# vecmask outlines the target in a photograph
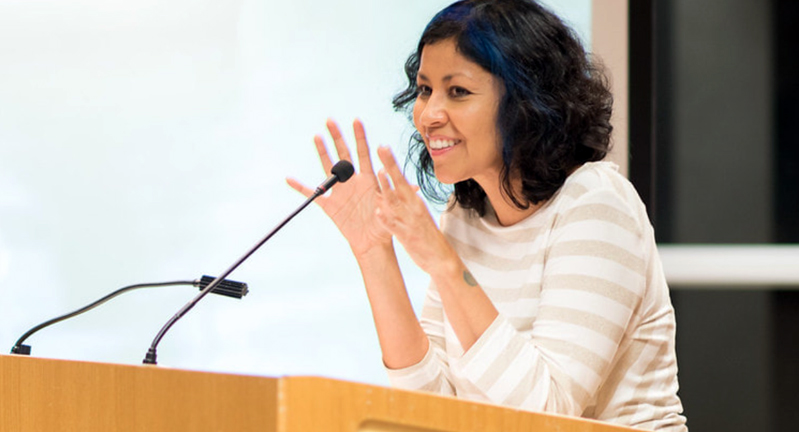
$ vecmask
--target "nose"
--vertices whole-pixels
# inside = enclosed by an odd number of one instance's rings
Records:
[[[419,119],[421,125],[428,128],[441,126],[447,122],[448,117],[444,98],[433,93],[423,104]]]

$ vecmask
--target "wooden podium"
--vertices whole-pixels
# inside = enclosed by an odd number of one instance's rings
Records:
[[[452,398],[316,377],[291,377],[275,378],[178,370],[152,366],[135,366],[45,359],[4,355],[0,357],[0,432],[101,431],[237,431],[315,432],[320,431],[402,432],[485,432],[496,431],[621,432],[633,429],[577,418],[527,412]]]

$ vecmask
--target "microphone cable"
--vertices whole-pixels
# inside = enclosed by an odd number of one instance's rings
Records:
[[[11,354],[30,355],[31,351],[31,346],[22,344],[25,340],[35,333],[43,329],[59,322],[82,314],[97,307],[122,294],[134,290],[144,288],[153,288],[171,286],[179,286],[192,285],[198,287],[202,290],[206,288],[215,278],[205,275],[200,278],[192,281],[185,280],[179,281],[148,283],[136,284],[123,287],[85,306],[74,311],[57,317],[44,322],[30,329],[17,340],[11,351]],[[213,293],[241,299],[248,291],[247,283],[225,280],[212,289]]]

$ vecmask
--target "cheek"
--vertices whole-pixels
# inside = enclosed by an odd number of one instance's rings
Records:
[[[476,138],[481,142],[492,143],[497,143],[499,135],[497,129],[496,113],[490,110],[484,109],[473,110],[461,117],[460,123],[465,125],[471,135]]]
[[[422,103],[417,100],[414,104],[413,110],[412,115],[413,113],[413,122],[416,129],[421,132],[421,125],[420,120],[421,114],[424,108]]]

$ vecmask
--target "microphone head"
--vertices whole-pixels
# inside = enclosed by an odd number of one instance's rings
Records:
[[[346,182],[354,173],[354,167],[349,161],[341,160],[333,166],[331,170],[331,174],[334,175],[339,182]]]

